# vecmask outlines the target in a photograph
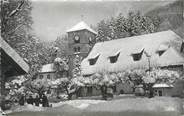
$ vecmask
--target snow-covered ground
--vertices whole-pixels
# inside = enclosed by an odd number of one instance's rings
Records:
[[[59,107],[66,104],[69,105],[70,105],[77,108],[82,109],[84,109],[93,104],[97,104],[100,103],[105,102],[107,101],[99,100],[68,100],[70,101],[66,101],[57,103],[52,103],[52,106],[55,107]]]
[[[57,112],[61,113],[66,112],[78,112],[79,114],[82,112],[87,112],[85,113],[93,112],[97,113],[100,112],[105,114],[103,115],[107,115],[105,113],[111,112],[112,113],[124,113],[128,111],[132,112],[143,112],[144,115],[144,112],[151,112],[160,113],[164,112],[166,113],[170,112],[181,113],[183,109],[182,107],[182,103],[181,99],[177,98],[163,97],[155,97],[155,98],[148,99],[150,98],[128,98],[113,100],[109,101],[97,100],[74,100],[66,101],[58,103],[52,103],[53,108],[46,108],[29,105],[22,106],[18,106],[10,111],[9,112],[9,113],[12,112],[32,111],[32,112],[41,113],[40,111],[42,111],[45,113],[47,113],[47,111],[51,111],[53,112],[53,116],[57,115]],[[31,114],[31,112],[30,113],[28,116],[32,115]],[[18,114],[15,116],[19,116]],[[165,115],[163,116],[167,116],[169,115]]]
[[[68,105],[73,107],[76,108],[80,109],[84,109],[93,104],[97,104],[100,103],[105,102],[107,101],[99,100],[68,100],[70,101],[66,101],[57,103],[51,103],[53,108],[61,107],[65,105]],[[25,104],[27,105],[21,106],[17,106],[11,109],[12,110],[7,110],[6,113],[16,112],[27,111],[31,111],[35,112],[40,111],[44,111],[48,109],[44,107],[33,106],[35,105]]]

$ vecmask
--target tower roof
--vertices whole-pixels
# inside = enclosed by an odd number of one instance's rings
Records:
[[[83,21],[80,22],[72,27],[71,29],[67,30],[67,32],[71,32],[75,31],[84,30],[85,29],[95,34],[96,34],[98,33],[91,28]]]

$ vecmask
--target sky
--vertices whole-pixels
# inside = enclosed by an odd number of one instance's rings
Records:
[[[33,25],[33,29],[38,38],[43,41],[53,41],[59,36],[65,34],[67,34],[66,31],[79,22],[82,21],[86,22],[89,26],[91,25],[96,26],[101,20],[110,18],[111,17],[116,16],[120,13],[122,13],[125,17],[129,11],[138,11],[138,10],[142,13],[144,13],[156,7],[158,7],[162,6],[171,2],[173,0],[167,0],[167,2],[162,0],[151,0],[153,1],[147,0],[146,1],[138,0],[127,1],[125,0],[118,1],[110,0],[106,1],[102,0],[95,0],[91,1],[87,0],[80,0],[82,1],[76,0],[32,0],[33,4],[32,16],[34,21]]]

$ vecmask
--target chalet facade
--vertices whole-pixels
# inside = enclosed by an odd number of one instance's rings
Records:
[[[54,68],[54,63],[49,63],[51,64],[46,64],[42,66],[41,71],[39,73],[39,77],[38,78],[40,79],[44,79],[53,80],[57,77],[55,77],[55,72],[56,72]]]
[[[143,35],[119,39],[103,42],[96,43],[89,54],[81,63],[82,75],[87,76],[94,75],[92,74],[98,73],[102,73],[106,72],[110,73],[121,72],[125,70],[142,69],[146,71],[155,68],[167,69],[172,70],[183,71],[184,59],[183,44],[184,44],[180,36],[177,35],[177,34],[170,30],[166,31],[154,33]],[[170,95],[166,93],[169,91],[171,92],[171,87],[156,87],[156,84],[155,86],[155,94],[158,95]],[[125,89],[118,85],[117,85],[116,89],[123,90]],[[160,92],[162,89],[162,93]]]

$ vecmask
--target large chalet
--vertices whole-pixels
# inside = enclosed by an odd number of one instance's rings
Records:
[[[91,75],[95,73],[112,72],[118,72],[129,69],[143,69],[148,70],[151,68],[170,68],[179,70],[183,70],[184,59],[183,55],[183,44],[184,44],[182,40],[177,34],[170,30],[169,30],[167,31],[166,31],[154,33],[143,35],[137,36],[118,39],[104,42],[96,43],[87,57],[83,60],[81,64],[82,72],[83,75]]]

